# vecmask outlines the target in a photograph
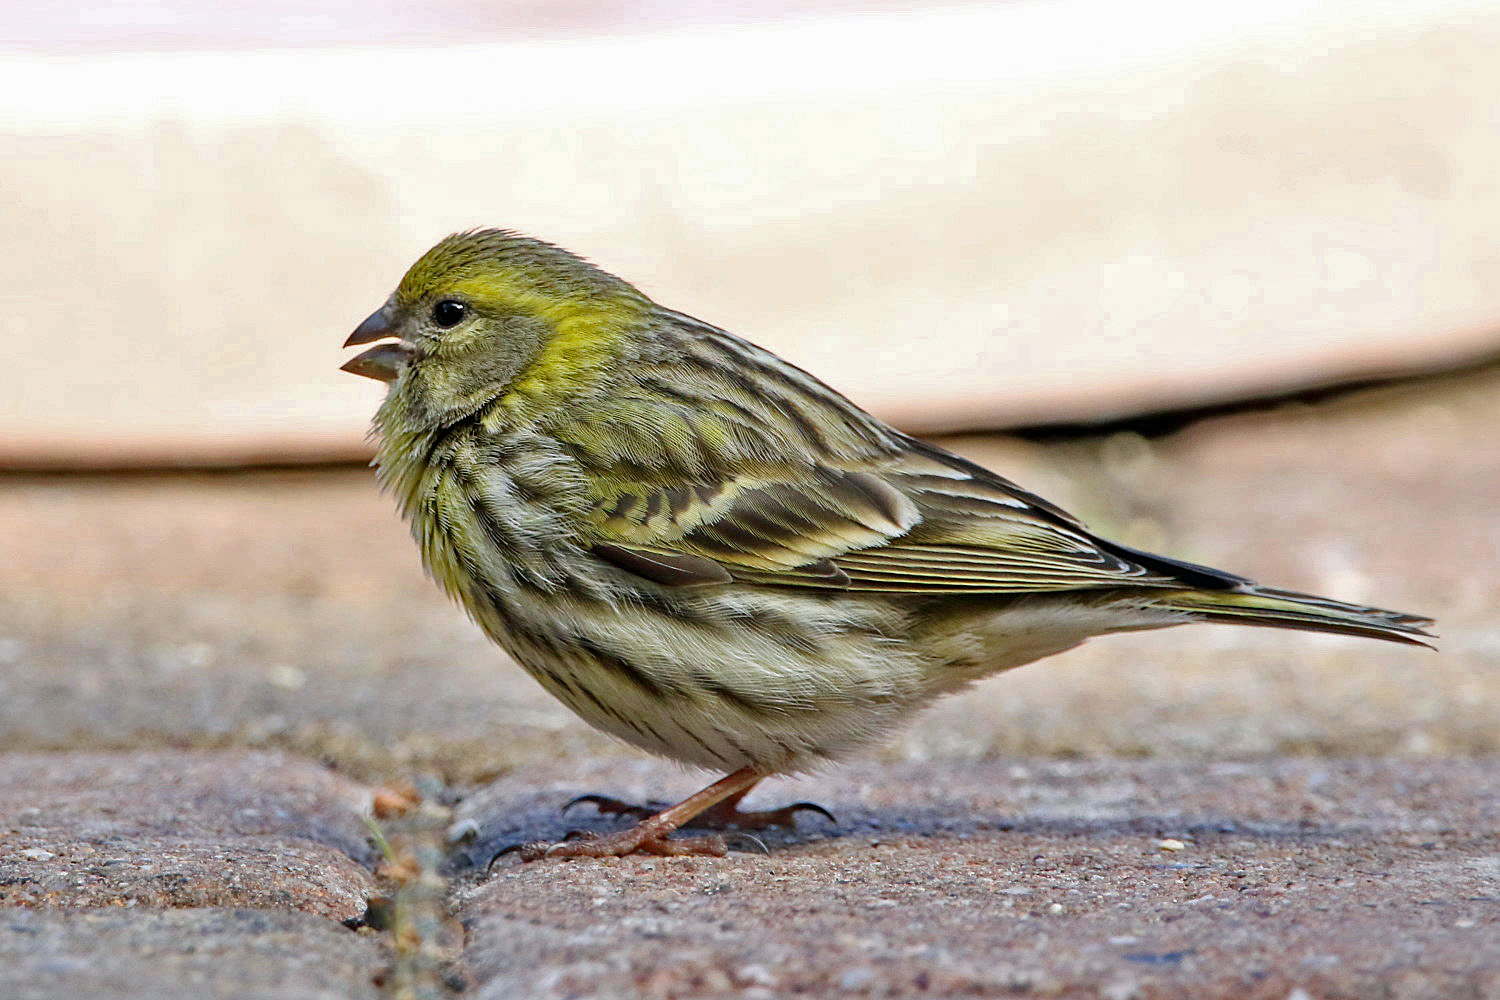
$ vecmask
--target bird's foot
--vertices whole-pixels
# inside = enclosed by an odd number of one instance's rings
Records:
[[[829,810],[813,802],[797,802],[774,810],[740,810],[739,805],[740,796],[735,796],[704,810],[682,825],[699,829],[748,831],[775,828],[795,829],[797,813],[811,812],[822,816],[832,823],[837,824],[837,820]],[[586,794],[574,798],[563,806],[564,813],[574,806],[587,803],[594,805],[600,814],[629,816],[644,821],[659,813],[665,804],[635,804],[611,797],[594,794]]]
[[[657,810],[603,796],[585,795],[572,800],[564,809],[587,801],[604,814],[636,816],[640,821],[629,829],[609,834],[575,833],[557,844],[533,843],[506,849],[494,858],[516,853],[523,862],[552,857],[612,857],[640,853],[662,856],[701,855],[722,857],[729,848],[724,838],[717,835],[671,839],[669,835],[684,825],[704,826],[744,830],[772,826],[794,826],[796,813],[807,809],[834,819],[824,808],[808,803],[799,803],[776,810],[761,812],[740,812],[738,803],[764,776],[747,766],[726,776],[672,806]],[[765,845],[748,832],[743,837],[765,850]]]
[[[724,857],[729,850],[724,838],[716,835],[672,838],[648,819],[626,830],[605,834],[574,830],[562,841],[551,844],[540,842],[521,845],[501,851],[496,858],[513,853],[523,862],[554,858],[585,857],[589,858],[620,857],[633,854],[645,854],[659,856],[701,856]]]
[[[648,802],[644,804],[631,803],[625,800],[598,794],[583,794],[570,799],[561,807],[560,812],[565,814],[576,806],[584,804],[594,805],[599,814],[627,816],[642,821],[648,819],[667,807],[668,803],[662,802]]]

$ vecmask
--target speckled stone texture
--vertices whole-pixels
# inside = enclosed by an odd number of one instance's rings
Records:
[[[299,912],[212,908],[183,910],[108,909],[104,910],[0,910],[0,994],[11,1000],[359,1000],[377,1000],[381,995],[371,976],[384,965],[380,942],[374,935],[358,935],[325,920]]]
[[[60,907],[239,907],[299,911],[348,922],[363,917],[374,882],[370,869],[374,861],[361,815],[371,791],[307,762],[272,753],[218,752],[138,752],[107,754],[11,754],[0,756],[0,906]]]
[[[488,879],[471,872],[456,895],[469,929],[468,957],[480,997],[923,996],[1162,998],[1480,1000],[1500,994],[1500,768],[1496,761],[1307,761],[1254,763],[1054,762],[861,766],[773,786],[755,796],[763,802],[815,796],[840,816],[838,832],[774,838],[769,856],[752,850],[727,857],[499,863]],[[555,767],[493,784],[460,810],[482,830],[468,854],[478,862],[507,836],[561,833],[554,806],[579,789],[634,793],[686,790],[682,777],[655,766],[558,779]]]

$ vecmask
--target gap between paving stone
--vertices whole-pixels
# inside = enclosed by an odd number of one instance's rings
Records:
[[[265,997],[378,996],[402,950],[361,929],[389,877],[378,873],[366,819],[375,791],[320,765],[278,753],[239,751],[136,751],[112,753],[19,753],[0,756],[0,962],[7,971],[0,995],[34,997]]]

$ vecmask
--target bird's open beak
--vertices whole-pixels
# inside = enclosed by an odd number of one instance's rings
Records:
[[[392,382],[399,376],[401,369],[414,358],[414,348],[406,342],[398,340],[390,343],[379,343],[351,359],[341,366],[341,370],[382,381]],[[363,321],[345,341],[344,347],[366,344],[398,336],[392,322],[392,307],[387,303]]]

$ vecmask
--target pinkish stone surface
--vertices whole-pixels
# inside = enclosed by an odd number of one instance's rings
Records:
[[[371,792],[314,764],[273,753],[141,751],[109,754],[7,754],[0,758],[0,907],[258,908],[306,912],[337,921],[361,919],[375,883],[369,868],[374,861],[360,813]]]
[[[1495,761],[1310,760],[1207,764],[1116,760],[1084,763],[1016,762],[849,767],[795,782],[774,782],[755,797],[766,804],[812,796],[837,811],[839,830],[775,837],[769,856],[751,848],[724,858],[630,858],[600,862],[545,861],[466,876],[457,894],[469,931],[468,960],[481,997],[1010,996],[1264,1000],[1400,997],[1404,1000],[1480,1000],[1500,991],[1500,773]],[[484,832],[471,850],[481,858],[508,836],[561,833],[555,805],[580,790],[643,795],[689,790],[667,767],[566,769],[555,766],[504,779],[460,807]],[[574,824],[599,829],[591,817],[573,817]]]

